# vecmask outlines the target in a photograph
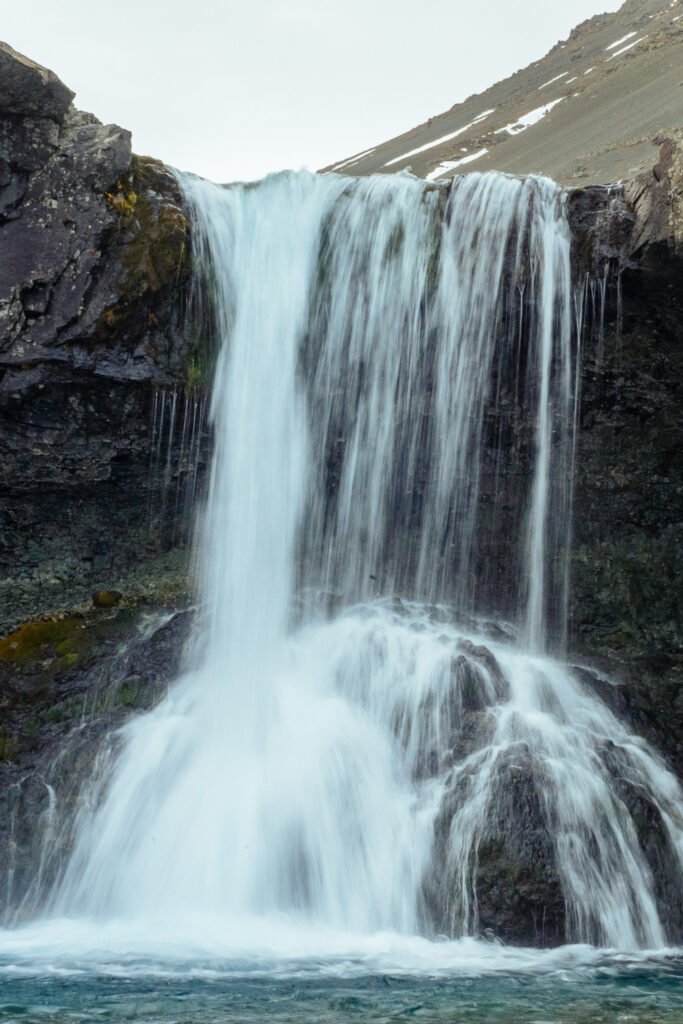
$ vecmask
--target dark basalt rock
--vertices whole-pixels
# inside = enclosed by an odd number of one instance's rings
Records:
[[[66,87],[54,73],[20,54],[7,44],[0,41],[0,80],[2,84],[2,91],[0,95],[0,114],[13,114],[47,118],[60,123],[74,98],[74,93]]]
[[[497,659],[491,650],[484,645],[476,645],[470,641],[461,638],[458,644],[458,649],[468,664],[481,665],[493,687],[497,701],[501,702],[509,698],[509,685],[503,674]]]
[[[164,546],[185,541],[188,524],[175,522],[150,532],[150,510],[165,486],[179,494],[178,437],[167,442],[162,463],[152,460],[152,422],[155,397],[163,388],[183,392],[196,345],[181,327],[189,274],[189,230],[176,180],[159,161],[132,155],[130,133],[72,108],[72,93],[52,74],[2,44],[0,48],[0,339],[0,488],[4,497],[0,514],[0,631],[37,614],[83,602],[104,583],[122,584],[133,569],[139,576]],[[173,480],[161,479],[171,466]]]
[[[622,686],[600,686],[601,695],[643,735],[652,741],[679,776],[683,776],[683,516],[683,306],[682,189],[683,150],[680,139],[664,142],[659,163],[652,173],[625,187],[633,212],[632,235],[606,280],[605,322],[589,332],[583,353],[580,427],[577,452],[571,602],[570,647]]]
[[[155,706],[182,669],[181,653],[187,641],[193,612],[181,609],[173,613],[152,606],[46,619],[28,624],[0,643],[0,687],[4,714],[0,734],[0,875],[11,883],[0,895],[0,920],[28,916],[44,899],[71,845],[73,824],[85,782],[94,780],[95,762],[107,743],[114,754],[117,742],[115,732],[130,716]],[[37,862],[42,861],[41,887],[34,887]]]
[[[468,867],[471,874],[470,911],[465,915],[462,907],[453,904],[454,881],[449,856],[450,833],[453,817],[464,800],[471,780],[466,770],[458,773],[443,804],[435,825],[433,864],[423,888],[425,924],[434,933],[452,935],[473,934],[519,945],[548,946],[566,941],[566,909],[553,844],[539,794],[537,772],[529,755],[521,749],[501,757],[496,764],[496,798],[490,809],[485,833],[476,838],[473,860]]]

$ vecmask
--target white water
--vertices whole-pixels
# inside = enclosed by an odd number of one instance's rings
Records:
[[[561,639],[565,614],[576,370],[567,230],[561,192],[548,181],[478,174],[457,180],[449,197],[409,177],[358,180],[286,174],[252,187],[223,189],[189,178],[182,182],[195,213],[202,267],[212,267],[212,300],[220,349],[213,392],[215,452],[201,547],[204,617],[195,634],[192,669],[155,710],[130,722],[100,803],[81,814],[76,851],[50,902],[53,917],[82,919],[62,940],[145,953],[171,948],[234,955],[392,957],[453,964],[472,947],[414,939],[422,930],[469,936],[479,930],[478,857],[488,839],[510,840],[521,824],[510,799],[521,776],[549,842],[566,901],[569,939],[623,948],[662,947],[667,939],[627,794],[639,792],[660,818],[676,865],[682,857],[683,799],[674,776],[560,662],[540,653]],[[509,458],[517,458],[528,495],[516,508],[496,504]],[[476,614],[513,618],[518,644],[488,638]],[[33,949],[56,948],[55,927],[49,922],[28,931]],[[523,407],[529,436],[512,449],[510,408]],[[438,895],[443,910],[435,921],[425,903],[425,887]],[[507,565],[481,566],[490,548],[509,558]],[[491,408],[504,426],[491,429]]]

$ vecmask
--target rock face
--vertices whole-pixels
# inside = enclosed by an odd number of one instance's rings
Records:
[[[185,385],[193,347],[180,327],[188,277],[188,228],[175,179],[158,161],[132,156],[130,133],[72,108],[72,94],[53,74],[0,43],[0,441],[1,535],[0,544],[0,627],[8,627],[31,615],[81,600],[157,553],[147,534],[147,514],[152,492],[161,490],[149,471],[154,392]],[[130,536],[125,545],[116,541],[124,533]]]
[[[178,671],[188,625],[187,522],[208,455],[197,338],[184,328],[190,276],[190,232],[176,180],[159,162],[132,155],[129,133],[73,109],[71,92],[52,74],[0,43],[0,533],[0,796],[8,813],[0,816],[0,875],[13,877],[13,906],[31,907],[37,836],[52,812],[47,777],[58,790],[66,823],[72,822],[80,785],[105,734],[136,710],[152,706]],[[680,415],[683,369],[683,144],[675,132],[662,139],[658,164],[621,188],[588,187],[568,194],[577,282],[588,274],[577,465],[569,646],[587,684],[658,747],[669,764],[683,777],[683,588],[683,428]],[[552,854],[527,764],[509,765],[508,797],[479,850],[478,928],[513,942],[555,944],[565,937],[565,911]],[[511,537],[493,536],[476,569],[483,589],[502,586]],[[524,446],[513,436],[507,465],[511,505],[527,500],[518,461]],[[449,902],[437,875],[425,897],[426,915],[437,933],[449,926],[440,909]],[[664,865],[656,880],[661,904],[681,902],[667,887],[666,851],[652,854]],[[463,756],[479,722],[474,706],[456,743]],[[45,863],[46,881],[69,842],[68,826]],[[639,819],[644,840],[656,846],[656,826],[645,806]],[[448,824],[446,818],[437,824],[436,862]],[[500,467],[491,465],[490,486],[500,486]],[[422,778],[434,769],[425,750]]]
[[[583,355],[581,411],[575,500],[572,605],[572,647],[625,684],[618,687],[602,686],[599,691],[663,752],[679,776],[683,776],[683,515],[683,344],[683,262],[681,202],[682,141],[680,136],[662,144],[660,160],[652,172],[629,184],[624,191],[633,211],[631,232],[606,281],[606,314],[603,328],[592,335]]]
[[[72,102],[74,95],[51,70],[44,68],[16,51],[5,43],[0,42],[0,75],[3,85],[3,92],[0,103],[3,114],[42,118],[59,123],[64,117]]]

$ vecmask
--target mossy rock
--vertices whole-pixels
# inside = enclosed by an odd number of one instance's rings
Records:
[[[188,222],[180,206],[180,195],[177,185],[163,164],[149,158],[134,157],[132,165],[132,172],[122,184],[122,193],[136,196],[129,215],[131,235],[126,240],[122,261],[126,274],[120,283],[122,299],[125,301],[148,292],[155,292],[178,281],[187,261]],[[165,197],[161,205],[150,197],[151,192]]]
[[[89,650],[91,643],[86,620],[81,615],[65,615],[36,620],[25,623],[6,637],[0,639],[0,662],[8,662],[20,665],[36,662],[45,663],[56,662],[55,668],[68,667],[76,663]]]
[[[104,590],[93,593],[92,600],[94,607],[102,609],[110,609],[120,607],[123,602],[123,595],[120,591],[114,590]]]
[[[117,214],[112,250],[117,252],[122,272],[117,281],[118,300],[103,310],[98,323],[94,339],[108,343],[119,338],[121,331],[126,331],[137,318],[151,329],[157,325],[158,299],[152,297],[165,290],[171,291],[185,280],[189,263],[188,252],[189,225],[181,206],[182,202],[179,187],[174,177],[162,163],[150,158],[133,156],[130,172],[122,176],[109,191],[103,194],[103,201]]]
[[[38,689],[53,676],[73,668],[90,656],[101,642],[124,632],[134,611],[123,608],[116,602],[88,613],[66,612],[26,622],[0,640],[0,671],[4,669],[4,675],[33,678]]]
[[[12,762],[16,757],[19,749],[17,740],[15,736],[4,729],[0,729],[0,762]]]
[[[118,702],[120,706],[131,708],[138,706],[139,702],[141,686],[144,685],[144,679],[140,676],[133,675],[125,679],[118,688]]]
[[[137,199],[135,211],[136,229],[124,252],[122,260],[127,275],[118,283],[124,300],[150,292],[156,292],[165,286],[173,284],[180,276],[186,257],[187,222],[181,210],[170,206],[163,206],[157,211],[151,201],[142,196]]]

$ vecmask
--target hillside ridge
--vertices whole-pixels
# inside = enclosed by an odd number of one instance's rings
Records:
[[[627,0],[617,12],[593,16],[576,26],[565,40],[559,41],[544,57],[412,129],[359,154],[350,155],[321,170],[354,176],[405,171],[430,180],[439,180],[469,170],[498,170],[516,174],[539,173],[572,187],[631,179],[649,169],[657,159],[653,145],[683,126],[683,3],[679,0]]]

